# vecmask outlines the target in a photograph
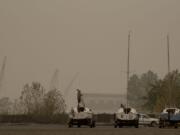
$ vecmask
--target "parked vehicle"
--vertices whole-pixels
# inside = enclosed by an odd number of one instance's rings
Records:
[[[146,114],[139,114],[139,125],[149,126],[154,127],[158,125],[159,123],[159,119],[157,118],[153,118]]]
[[[165,108],[160,115],[159,124],[159,128],[165,128],[163,127],[173,126],[174,128],[178,128],[178,123],[180,123],[180,109],[178,108]]]

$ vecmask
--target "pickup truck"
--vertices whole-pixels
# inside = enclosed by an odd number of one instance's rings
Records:
[[[154,127],[158,125],[159,123],[159,119],[157,118],[152,118],[146,114],[138,114],[139,116],[139,125],[149,126]]]

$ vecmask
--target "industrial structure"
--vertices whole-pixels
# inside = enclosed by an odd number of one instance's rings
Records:
[[[89,107],[94,110],[94,113],[99,114],[106,113],[110,114],[114,114],[114,113],[117,109],[118,107],[119,109],[120,105],[125,103],[126,102],[125,95],[117,94],[113,94],[97,93],[84,93],[83,95],[85,104]]]

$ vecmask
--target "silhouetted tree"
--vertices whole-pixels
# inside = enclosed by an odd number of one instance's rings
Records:
[[[44,108],[45,114],[49,116],[54,114],[61,113],[65,112],[65,104],[64,100],[60,91],[56,89],[52,89],[54,90],[51,90],[44,95]]]
[[[0,99],[0,114],[10,114],[12,111],[12,104],[13,104],[8,97],[4,97]]]
[[[30,87],[27,83],[24,87],[22,92],[21,93],[20,99],[21,101],[20,100],[21,103],[24,107],[24,113],[27,114],[37,114],[41,113],[41,109],[43,104],[43,99],[45,92],[45,90],[40,83],[36,82],[33,82]]]
[[[167,74],[162,80],[158,80],[152,87],[148,94],[148,99],[145,105],[144,106],[151,111],[155,111],[158,112],[162,110],[165,107],[173,106],[174,107],[180,107],[180,75],[178,71],[176,70]]]
[[[140,76],[139,76],[135,74],[131,76],[129,81],[128,98],[129,104],[134,107],[138,109],[138,110],[142,110],[142,108],[144,104],[144,102],[146,102],[148,95],[148,93],[151,89],[153,84],[155,84],[155,83],[158,79],[158,78],[157,74],[156,74],[151,71],[146,72],[148,73],[144,73]]]

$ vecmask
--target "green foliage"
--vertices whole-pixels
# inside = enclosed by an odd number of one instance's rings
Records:
[[[130,77],[129,83],[128,96],[129,104],[134,107],[135,107],[139,110],[145,111],[144,110],[151,112],[159,112],[165,107],[171,106],[172,107],[180,107],[180,73],[176,70],[169,73],[162,79],[158,79],[158,78],[157,74],[153,73],[152,71],[148,71],[148,72],[143,74],[140,76],[138,76],[135,74]]]
[[[21,114],[34,115],[39,117],[42,116],[47,116],[49,117],[55,114],[62,113],[66,112],[65,111],[65,103],[63,98],[59,90],[55,89],[45,92],[45,90],[41,84],[37,82],[33,82],[30,87],[27,83],[25,86],[24,86],[19,100],[16,100],[15,105],[15,109],[21,111],[20,115]],[[16,114],[18,114],[17,112]]]
[[[0,98],[0,114],[10,114],[12,109],[12,104],[13,104],[8,97],[4,97]]]
[[[152,71],[148,71],[148,72],[143,74],[140,76],[139,76],[135,74],[131,76],[129,81],[128,88],[128,99],[130,106],[134,107],[139,110],[142,110],[142,108],[148,97],[148,94],[152,87],[152,85],[154,85],[158,79],[158,78],[157,74],[153,73]]]
[[[147,101],[144,105],[149,111],[156,112],[160,112],[163,108],[168,106],[175,107],[180,107],[180,73],[176,70],[167,74],[162,80],[158,80],[153,86],[149,92],[148,91]]]
[[[21,91],[20,101],[22,106],[23,104],[24,109],[24,113],[27,114],[37,114],[41,113],[42,106],[43,104],[43,98],[45,93],[45,89],[41,86],[41,84],[37,82],[33,82],[30,87],[27,83],[24,87],[22,93]]]
[[[44,110],[46,114],[46,115],[50,116],[54,114],[60,113],[64,113],[65,111],[65,106],[66,108],[64,100],[61,93],[59,93],[61,92],[55,89],[52,90],[51,90],[45,94],[44,99]]]

